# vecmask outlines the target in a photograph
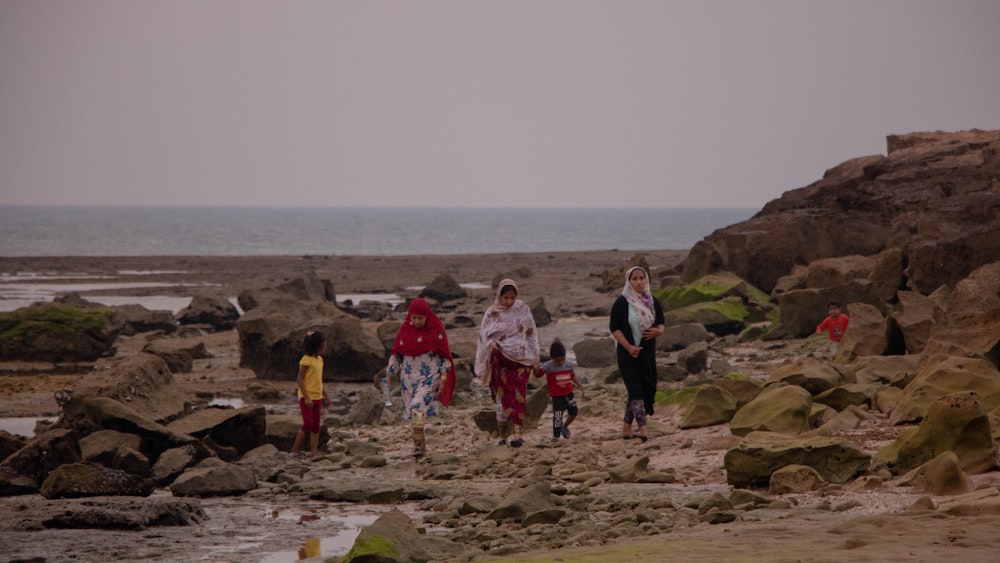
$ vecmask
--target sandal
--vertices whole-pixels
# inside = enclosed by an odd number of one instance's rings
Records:
[[[648,436],[644,435],[637,435],[636,437],[640,439],[642,443],[646,443],[648,440],[649,439]]]
[[[510,447],[514,448],[518,448],[522,446],[524,442],[523,438],[517,438],[519,439],[511,440],[510,443]]]
[[[622,438],[624,440],[632,440],[635,436],[630,434],[628,435],[623,435]]]
[[[424,458],[426,454],[426,451],[420,448],[415,448],[413,453],[412,456],[415,461],[418,461]]]
[[[507,440],[505,439],[501,439],[498,441],[498,445],[502,446],[507,444]]]

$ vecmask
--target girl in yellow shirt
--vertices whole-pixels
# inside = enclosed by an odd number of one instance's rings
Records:
[[[322,407],[329,404],[329,399],[323,387],[322,375],[324,363],[322,355],[326,348],[325,336],[320,331],[309,331],[304,340],[304,354],[299,363],[299,368],[297,380],[299,404],[303,422],[296,436],[291,451],[292,456],[297,456],[307,434],[309,437],[311,458],[318,456],[319,437],[321,428]]]

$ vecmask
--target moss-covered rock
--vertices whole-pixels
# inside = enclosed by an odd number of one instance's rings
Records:
[[[709,331],[719,336],[738,333],[751,324],[772,321],[776,316],[776,309],[770,301],[769,296],[732,273],[718,272],[700,278],[691,283],[653,291],[653,296],[659,300],[665,311],[665,323],[668,327],[689,323],[701,324]]]
[[[654,296],[660,301],[666,311],[683,308],[695,304],[716,301],[729,296],[745,297],[755,289],[736,275],[726,272],[721,272],[705,276],[689,284],[653,291]],[[767,301],[767,296],[758,290],[763,301]]]
[[[739,297],[727,297],[722,300],[698,303],[665,312],[664,317],[666,326],[671,326],[688,323],[695,323],[702,324],[709,331],[719,336],[738,333],[745,325],[750,316],[750,311]]]
[[[70,362],[75,361],[93,361],[108,354],[120,331],[119,323],[115,320],[113,307],[80,307],[59,303],[38,303],[31,306],[0,314],[0,357],[32,361]]]

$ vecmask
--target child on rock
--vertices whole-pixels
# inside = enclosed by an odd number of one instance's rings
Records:
[[[573,394],[574,385],[580,389],[581,398],[586,396],[582,384],[576,376],[572,362],[567,361],[565,347],[559,340],[555,340],[550,347],[550,359],[542,364],[535,376],[539,377],[545,372],[549,396],[552,398],[553,416],[553,436],[551,441],[556,442],[561,437],[568,439],[571,435],[569,427],[578,414],[578,407]],[[563,421],[564,413],[569,414]]]

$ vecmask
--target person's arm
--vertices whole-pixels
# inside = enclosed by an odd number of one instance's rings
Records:
[[[312,406],[312,401],[309,397],[305,389],[305,376],[307,372],[308,367],[304,365],[299,365],[299,371],[297,377],[297,383],[299,392],[303,397],[305,406],[310,407]]]
[[[398,354],[390,354],[385,377],[387,382],[391,382],[391,378],[396,372],[399,366],[399,359]]]
[[[621,330],[615,330],[612,334],[618,345],[624,349],[631,357],[637,357],[642,347],[634,345],[630,342]]]
[[[816,334],[820,333],[827,328],[829,321],[829,319],[831,318],[827,317],[817,326],[816,330]]]
[[[571,380],[574,384],[580,391],[581,397],[585,397],[585,391],[581,381],[579,379],[574,370],[571,374]]]
[[[653,302],[655,316],[653,325],[649,328],[643,331],[643,339],[654,339],[661,335],[665,329],[665,321],[661,305],[655,298]]]
[[[637,357],[641,349],[640,347],[633,344],[629,340],[623,331],[628,328],[627,319],[627,301],[622,297],[618,297],[612,307],[609,322],[609,328],[616,343],[632,357]]]

